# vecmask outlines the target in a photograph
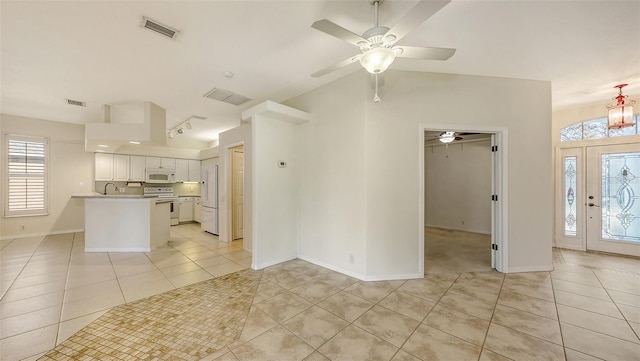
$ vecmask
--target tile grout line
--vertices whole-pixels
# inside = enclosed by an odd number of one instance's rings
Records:
[[[69,281],[69,278],[73,253],[74,244],[76,243],[76,232],[74,232],[71,246],[69,252],[69,260],[67,264],[67,269],[65,283],[63,290],[62,305],[61,303],[60,313],[58,317],[58,320],[56,332],[54,340],[54,348],[58,344],[58,340],[60,331],[60,325],[62,322],[62,315],[64,308],[65,299],[67,292],[67,285]]]
[[[495,302],[490,320],[488,325],[487,330],[485,333],[484,338],[482,343],[480,355],[478,357],[478,361],[482,355],[482,351],[486,349],[492,352],[500,355],[505,357],[507,357],[495,351],[485,348],[486,342],[487,337],[492,324],[493,324],[493,320],[495,313],[495,309],[496,309],[502,293],[504,285],[504,283],[508,274],[504,274],[502,281],[500,285],[500,290],[497,297]]]

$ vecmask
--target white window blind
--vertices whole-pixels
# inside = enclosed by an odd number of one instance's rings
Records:
[[[7,160],[6,178],[5,216],[47,215],[47,165],[48,139],[40,137],[30,137],[6,134],[5,141]]]

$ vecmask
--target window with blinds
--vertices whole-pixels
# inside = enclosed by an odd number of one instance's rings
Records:
[[[23,216],[44,215],[48,214],[47,199],[47,165],[48,139],[40,137],[30,137],[6,134],[5,139],[7,161],[6,178],[5,216]]]

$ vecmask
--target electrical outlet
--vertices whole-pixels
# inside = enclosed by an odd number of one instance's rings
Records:
[[[19,231],[21,231],[21,232],[25,230],[25,226],[24,225],[20,225],[19,227]]]
[[[349,254],[349,261],[352,265],[354,262],[354,256],[353,254]]]
[[[126,192],[126,188],[124,187],[120,187],[119,189],[120,193],[124,193]]]

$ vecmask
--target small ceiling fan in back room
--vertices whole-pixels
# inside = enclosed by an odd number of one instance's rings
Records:
[[[359,35],[338,25],[327,19],[318,20],[311,25],[311,27],[354,45],[360,49],[361,53],[339,62],[312,74],[311,77],[320,77],[357,61],[370,73],[374,75],[376,83],[375,89],[374,102],[380,102],[378,95],[378,75],[384,72],[393,62],[397,58],[405,58],[429,60],[446,60],[455,54],[457,49],[428,47],[419,47],[396,45],[401,39],[418,26],[436,13],[452,0],[436,1],[422,0],[416,5],[396,24],[392,27],[380,26],[378,22],[379,7],[385,0],[368,0],[374,8],[374,26]]]

